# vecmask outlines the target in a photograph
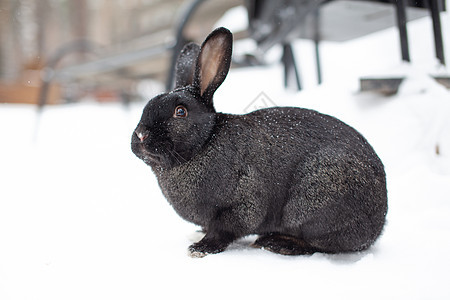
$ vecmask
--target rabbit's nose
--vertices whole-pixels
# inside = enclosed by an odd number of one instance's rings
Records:
[[[146,139],[148,138],[148,134],[138,131],[135,131],[136,134],[140,141],[142,142]]]

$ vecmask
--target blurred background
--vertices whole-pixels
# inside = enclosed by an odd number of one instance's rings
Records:
[[[429,31],[429,37],[434,36],[435,51],[441,65],[445,64],[444,50],[439,12],[445,11],[445,0],[375,0],[357,1],[293,0],[274,1],[264,0],[233,0],[229,1],[209,0],[132,0],[128,1],[86,0],[0,0],[0,102],[50,104],[73,102],[87,97],[102,102],[120,101],[127,102],[148,97],[171,87],[174,60],[187,40],[201,42],[208,33],[218,25],[224,25],[233,31],[236,42],[233,68],[265,65],[275,62],[283,64],[285,85],[300,90],[303,86],[298,68],[306,62],[296,59],[291,46],[293,41],[308,40],[315,44],[306,61],[315,61],[315,69],[307,72],[317,78],[316,83],[322,83],[324,76],[321,68],[328,68],[320,61],[319,42],[347,42],[392,27],[398,27],[399,36],[391,43],[401,45],[401,49],[390,55],[399,61],[404,60],[409,61],[408,36],[405,24],[409,21],[421,18],[433,19],[433,32]],[[381,81],[389,94],[397,83],[392,81]],[[380,89],[378,82],[364,82],[362,87]],[[368,48],[366,61],[373,59]],[[272,49],[278,49],[273,56],[268,55]]]
[[[192,39],[202,39],[207,35],[224,12],[230,8],[239,5],[242,1],[219,1],[143,0],[121,1],[91,0],[1,0],[0,5],[0,102],[37,103],[44,83],[51,83],[45,93],[43,101],[54,104],[75,101],[88,95],[99,101],[126,101],[129,96],[136,96],[136,84],[145,79],[150,79],[165,86],[169,72],[171,57],[177,44],[181,45]],[[178,27],[182,33],[177,36]],[[188,26],[181,26],[184,21]]]

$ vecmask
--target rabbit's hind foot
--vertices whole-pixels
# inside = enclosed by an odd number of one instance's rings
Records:
[[[269,234],[260,236],[252,245],[252,247],[259,248],[273,252],[278,254],[287,255],[306,255],[314,253],[318,251],[312,247],[302,240],[298,238],[292,236],[275,233],[271,233]]]

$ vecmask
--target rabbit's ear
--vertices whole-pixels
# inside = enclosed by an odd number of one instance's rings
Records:
[[[232,52],[232,33],[227,29],[222,27],[213,31],[202,44],[195,71],[194,81],[194,85],[199,88],[200,94],[204,100],[210,102],[214,93],[224,80],[230,68]]]
[[[194,70],[197,58],[200,52],[200,46],[194,43],[190,43],[185,45],[179,55],[177,60],[176,69],[175,88],[179,88],[187,86],[193,83]]]

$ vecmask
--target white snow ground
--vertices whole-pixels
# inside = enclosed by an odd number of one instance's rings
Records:
[[[178,217],[161,194],[151,170],[135,157],[130,150],[130,137],[145,103],[139,103],[127,111],[120,106],[85,103],[46,108],[37,128],[34,107],[18,105],[0,105],[0,299],[4,300],[35,299],[201,299],[450,299],[448,283],[450,274],[450,92],[429,78],[428,73],[450,73],[435,62],[430,19],[425,18],[408,24],[413,64],[400,64],[397,33],[391,29],[343,44],[323,43],[322,48],[325,84],[319,87],[315,86],[311,43],[302,41],[297,44],[306,89],[299,93],[288,92],[282,89],[280,67],[232,71],[216,96],[216,107],[223,112],[243,112],[262,91],[276,104],[309,107],[338,117],[356,128],[367,137],[385,163],[388,180],[389,202],[388,223],[382,238],[367,252],[344,255],[315,254],[311,256],[287,257],[248,247],[252,237],[236,242],[226,252],[201,259],[187,257],[187,246],[197,239],[193,234],[197,228]],[[357,79],[363,75],[400,73],[409,77],[397,95],[390,97],[357,92]],[[450,13],[442,14],[447,59],[450,60]]]

